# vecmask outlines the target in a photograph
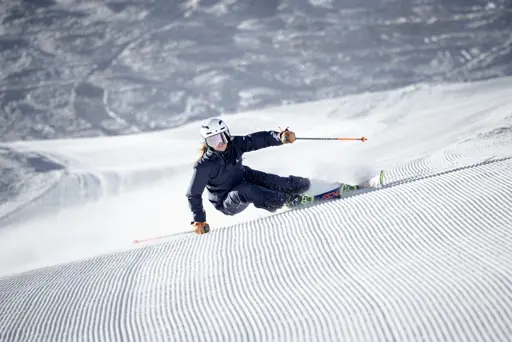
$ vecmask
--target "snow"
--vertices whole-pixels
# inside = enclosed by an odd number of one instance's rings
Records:
[[[0,341],[274,341],[512,341],[512,234],[512,105],[512,75],[509,1],[401,1],[253,0],[104,1],[86,2],[79,0],[37,1],[10,0],[0,3]],[[382,189],[301,210],[271,214],[253,207],[232,218],[219,213],[205,200],[211,233],[198,237],[190,231],[191,214],[185,196],[199,142],[199,120],[221,113],[235,135],[289,126],[300,137],[367,137],[368,141],[305,141],[246,154],[246,166],[283,175],[294,174],[313,178],[313,192],[329,189],[336,182],[358,183],[386,169],[386,185]],[[152,241],[134,244],[133,239]]]
[[[125,247],[135,238],[190,231],[191,214],[185,196],[190,179],[192,164],[199,146],[198,121],[179,128],[154,133],[125,136],[7,143],[1,146],[17,153],[42,155],[66,167],[66,172],[61,172],[58,185],[52,180],[43,199],[28,220],[25,213],[9,220],[10,226],[0,231],[0,256],[2,274],[48,264],[91,256]],[[510,135],[506,128],[510,121],[510,79],[468,85],[417,86],[388,92],[364,94],[335,99],[224,116],[233,134],[245,134],[260,130],[275,130],[289,126],[300,137],[367,137],[367,142],[347,141],[297,141],[293,144],[245,154],[245,164],[253,168],[282,175],[293,174],[313,178],[314,184],[311,193],[324,190],[337,181],[356,183],[367,179],[379,170],[403,167],[418,160],[424,160],[420,173],[444,171],[452,150],[463,142],[498,130],[497,137]],[[226,216],[216,211],[207,200],[203,195],[208,221],[213,229],[269,215],[266,211],[252,208],[234,217]],[[32,186],[39,191],[42,182],[39,178]],[[476,154],[477,161],[494,155]],[[77,191],[84,194],[84,200],[79,201]],[[24,205],[29,206],[33,200],[29,197]]]
[[[392,91],[364,94],[223,116],[234,135],[289,126],[299,136],[365,136],[368,141],[303,141],[246,154],[245,165],[269,172],[307,176],[314,180],[314,192],[335,181],[359,182],[385,168],[388,188],[302,210],[271,214],[252,207],[232,218],[216,212],[206,200],[205,207],[212,232],[200,237],[190,233],[191,216],[185,196],[198,143],[198,122],[155,133],[123,136],[5,143],[0,147],[17,153],[43,156],[64,167],[57,185],[52,182],[29,216],[11,214],[0,232],[0,311],[0,333],[15,339],[23,334],[48,340],[68,336],[108,340],[143,337],[153,340],[349,340],[353,341],[398,340],[507,340],[511,336],[510,286],[512,282],[511,266],[512,180],[512,77],[475,83],[444,85],[416,85]],[[133,245],[133,239],[175,234],[152,243]],[[29,311],[17,312],[18,304],[32,305]],[[51,327],[39,317],[50,317]],[[85,195],[77,199],[77,188]],[[27,198],[27,207],[35,200]]]

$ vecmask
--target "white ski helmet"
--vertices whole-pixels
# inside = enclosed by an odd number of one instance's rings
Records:
[[[216,147],[220,142],[224,143],[228,143],[231,139],[231,137],[228,126],[226,124],[222,119],[218,118],[211,118],[202,122],[201,127],[200,133],[203,138],[208,145],[212,147]]]

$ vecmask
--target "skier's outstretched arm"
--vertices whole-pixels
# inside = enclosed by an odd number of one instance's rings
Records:
[[[197,227],[197,223],[204,225],[206,225],[206,214],[203,205],[202,199],[202,195],[210,177],[211,166],[207,163],[199,163],[194,166],[192,178],[186,194],[189,202],[189,207],[192,212],[194,223]]]
[[[285,143],[291,143],[295,141],[295,134],[291,131],[286,130],[281,132],[273,131],[263,131],[257,132],[240,137],[240,141],[242,152],[249,152],[273,146],[279,146]]]

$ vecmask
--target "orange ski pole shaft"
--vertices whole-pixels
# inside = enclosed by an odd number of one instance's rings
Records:
[[[368,139],[363,136],[363,137],[359,138],[355,138],[335,137],[296,137],[296,140],[329,140],[348,141],[350,140],[355,141],[360,141],[364,142]],[[281,131],[281,133],[288,131],[288,126],[287,128],[283,130],[282,128],[278,126],[278,127]]]
[[[133,240],[133,243],[137,244],[138,243],[143,243],[148,242],[155,241],[167,238],[172,237],[172,234],[166,234],[168,235],[164,235],[147,238],[141,239],[137,239]]]
[[[355,138],[335,137],[296,137],[297,140],[329,140],[348,141],[360,141],[364,142],[367,140],[364,136],[360,138]]]
[[[194,232],[193,230],[187,230],[189,231],[185,231],[173,233],[157,236],[141,239],[137,239],[133,240],[133,242],[134,244],[150,242],[161,240],[177,236],[191,233],[195,233]]]

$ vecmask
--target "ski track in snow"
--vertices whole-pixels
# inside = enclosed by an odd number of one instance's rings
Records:
[[[200,237],[186,233],[127,250],[3,277],[0,281],[0,336],[2,341],[59,340],[116,341],[272,341],[512,341],[512,146],[512,133],[507,93],[510,79],[474,85],[438,88],[439,94],[447,94],[445,101],[453,103],[455,87],[465,95],[476,92],[472,111],[466,109],[467,95],[447,118],[443,113],[419,123],[426,131],[404,132],[404,139],[410,143],[401,149],[390,144],[395,132],[377,125],[366,127],[386,145],[361,145],[352,155],[378,156],[386,147],[392,156],[382,156],[381,163],[389,165],[385,187],[348,198],[217,227],[210,233]],[[417,90],[417,96],[429,94],[436,100],[425,101],[436,111],[446,104],[429,88]],[[411,110],[401,119],[403,126],[410,129],[422,116]],[[310,124],[309,116],[301,118],[294,107],[290,109],[298,126]],[[393,108],[387,108],[375,121],[386,120],[395,115]],[[265,163],[275,150],[270,150],[260,159],[251,159],[252,163]],[[232,116],[232,122],[248,120],[243,116]],[[496,96],[496,103],[486,103],[487,96]],[[185,129],[173,132],[176,136],[187,135]],[[256,125],[265,125],[265,119],[251,122]],[[485,117],[476,116],[486,105]],[[58,146],[50,142],[39,150]],[[19,149],[28,148],[29,144],[13,145]],[[360,103],[372,103],[368,98],[362,97]],[[329,101],[321,111],[329,113]],[[281,108],[282,115],[286,118],[287,108]],[[320,111],[319,103],[310,105]],[[73,147],[60,147],[62,152]],[[320,162],[323,156],[313,155]]]
[[[512,278],[510,253],[512,216],[509,210],[512,199],[512,161],[507,159],[389,188],[308,209],[282,214],[220,230],[203,239],[187,236],[158,245],[4,279],[0,284],[0,295],[3,315],[0,324],[5,340],[59,340],[63,338],[97,340],[291,340],[343,340],[366,341],[384,340],[407,341],[421,339],[432,341],[508,341],[511,335],[512,303],[511,298]]]

